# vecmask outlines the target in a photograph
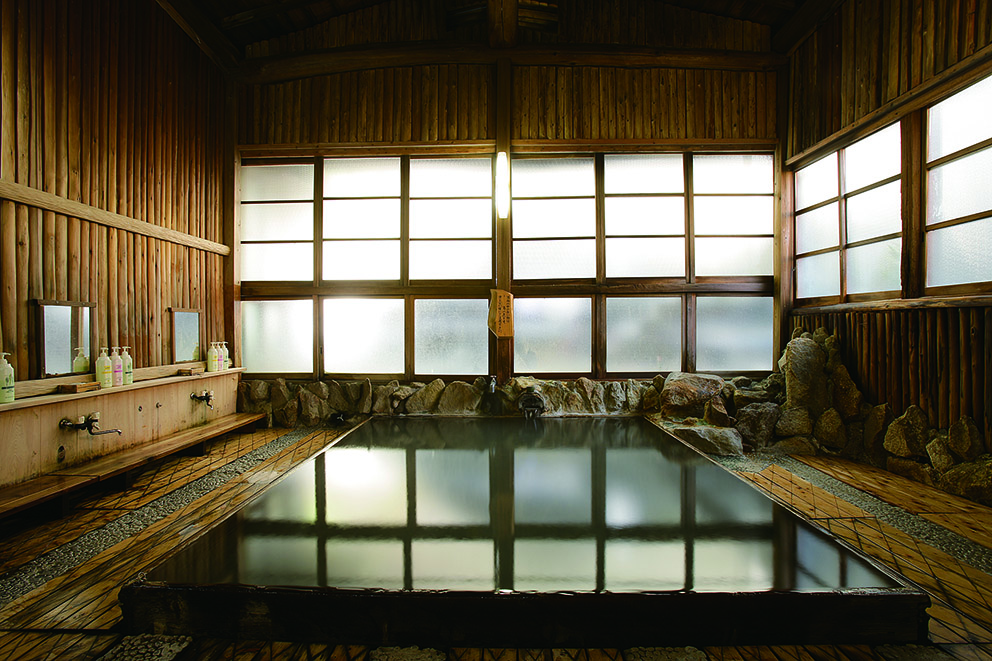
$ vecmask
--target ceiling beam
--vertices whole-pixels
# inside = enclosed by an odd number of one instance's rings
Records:
[[[240,54],[238,50],[216,26],[189,0],[157,0],[158,3],[169,15],[206,54],[223,70],[228,73],[232,73],[236,68],[240,59]]]
[[[806,0],[792,16],[772,37],[772,48],[773,52],[789,54],[803,41],[823,22],[836,12],[845,0]]]
[[[489,35],[489,45],[494,48],[507,48],[516,46],[518,19],[518,0],[488,0],[487,6]]]
[[[295,10],[302,9],[318,4],[315,0],[282,0],[282,1],[256,7],[223,17],[220,22],[221,28],[226,30],[240,27],[265,20],[269,18]],[[326,20],[343,14],[362,9],[384,2],[386,0],[333,0],[329,5],[328,9],[321,11],[322,20]],[[328,5],[325,1],[322,5]]]
[[[415,43],[403,45],[343,48],[244,61],[239,69],[242,81],[251,84],[265,84],[366,69],[439,64],[491,64],[506,56],[514,65],[533,66],[595,66],[633,68],[679,68],[747,71],[775,71],[786,63],[786,56],[770,53],[694,49],[666,49],[604,45],[565,46],[559,45],[527,45],[504,50],[460,43]]]

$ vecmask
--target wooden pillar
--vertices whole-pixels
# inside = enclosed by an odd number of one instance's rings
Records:
[[[239,366],[244,365],[241,351],[240,276],[239,223],[237,222],[240,196],[239,168],[239,158],[236,150],[238,109],[237,104],[237,88],[234,82],[228,78],[225,84],[225,127],[222,160],[223,164],[222,206],[223,242],[233,250],[224,260],[224,301],[224,333],[234,365]]]
[[[501,58],[496,64],[496,93],[495,97],[496,115],[496,146],[497,152],[505,151],[509,154],[511,138],[512,96],[511,73],[511,64],[508,58]],[[510,259],[511,243],[510,224],[512,217],[512,205],[508,219],[496,219],[496,288],[511,292],[511,264]],[[506,382],[513,373],[513,338],[496,338],[493,369],[499,382]]]

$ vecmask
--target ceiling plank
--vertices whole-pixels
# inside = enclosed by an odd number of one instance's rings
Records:
[[[220,22],[220,26],[224,30],[237,28],[265,20],[274,16],[286,14],[291,11],[308,8],[318,3],[313,0],[282,0],[281,2],[277,2],[250,9],[223,17]],[[322,21],[330,18],[383,3],[386,0],[334,0],[327,11],[321,11]]]
[[[228,39],[190,0],[157,0],[158,3],[169,15],[208,56],[225,72],[231,73],[237,68],[240,57],[239,51]]]
[[[461,43],[408,43],[403,45],[343,48],[244,61],[239,69],[242,81],[251,84],[265,84],[373,68],[438,64],[492,64],[502,57],[508,57],[513,64],[529,66],[596,66],[638,68],[676,68],[742,71],[775,71],[786,63],[785,56],[769,53],[695,49],[667,49],[605,45],[564,46],[560,45],[523,45],[510,49],[496,49]]]
[[[518,0],[488,0],[487,6],[488,12],[489,45],[494,48],[507,48],[516,46],[518,18]]]
[[[845,0],[806,0],[792,16],[772,37],[772,48],[774,52],[788,54],[810,35],[818,26],[828,18],[843,4]]]

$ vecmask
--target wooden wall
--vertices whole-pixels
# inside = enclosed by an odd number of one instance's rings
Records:
[[[796,49],[790,60],[790,102],[786,157],[792,157],[888,104],[912,93],[938,75],[992,44],[992,0],[849,0]]]
[[[134,232],[45,210],[49,203],[26,204],[0,200],[0,333],[4,350],[10,351],[19,381],[29,377],[37,346],[31,334],[33,298],[96,302],[97,345],[131,345],[136,367],[172,363],[169,306],[203,309],[206,339],[221,338],[224,326],[222,252],[188,247],[185,237],[223,243],[222,202],[224,80],[216,68],[153,0],[1,0],[0,21],[2,31],[0,129],[0,177],[7,182],[82,204],[87,217],[109,212],[140,222]],[[170,240],[151,237],[141,228],[146,224],[179,232]]]

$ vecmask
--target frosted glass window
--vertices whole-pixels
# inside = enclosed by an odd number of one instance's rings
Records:
[[[770,154],[750,155],[693,155],[693,189],[696,194],[715,193],[773,193],[773,159]]]
[[[596,542],[590,539],[567,540],[529,539],[517,539],[514,544],[514,589],[521,591],[563,591],[594,590],[596,586]]]
[[[566,448],[546,449],[517,448],[514,452],[514,508],[515,522],[519,524],[587,524],[591,522],[591,452],[587,449],[570,449]]]
[[[590,237],[595,235],[596,211],[594,198],[582,199],[518,200],[513,203],[513,238],[548,237]]]
[[[685,239],[681,237],[666,237],[662,238],[609,238],[605,239],[606,251],[606,277],[679,277],[685,275]]]
[[[901,278],[900,273],[901,239],[891,239],[848,249],[846,256],[846,290],[850,294],[883,291],[900,291]]]
[[[957,93],[930,108],[928,112],[928,161],[931,161],[992,137],[992,115],[989,111],[992,106],[992,76],[987,78]]]
[[[836,296],[840,294],[839,257],[838,252],[830,252],[814,256],[798,258],[796,262],[796,282],[797,298],[803,298],[825,296]]]
[[[514,198],[529,197],[585,196],[593,194],[595,190],[594,160],[590,158],[570,158],[568,159],[514,159],[511,164],[511,190]]]
[[[323,238],[400,238],[400,201],[396,199],[364,199],[362,200],[324,200]]]
[[[839,216],[838,203],[834,202],[823,207],[796,216],[796,251],[800,254],[825,248],[839,246]]]
[[[341,588],[378,588],[396,590],[403,589],[404,562],[402,541],[328,539],[325,543],[327,580],[329,586]]]
[[[365,241],[353,240],[351,241],[325,241],[323,247],[323,280],[397,280],[400,276],[400,241],[380,240]]]
[[[247,584],[260,585],[316,586],[317,582],[317,544],[313,538],[271,537],[249,536],[244,537],[238,568],[240,581]]]
[[[324,370],[329,373],[378,374],[402,373],[404,369],[404,301],[400,299],[370,299],[328,298],[323,301],[324,323]]]
[[[247,243],[240,246],[241,275],[242,281],[313,281],[313,243],[263,243],[257,244]]]
[[[591,300],[587,298],[514,298],[514,368],[517,373],[565,372],[589,372],[591,367]]]
[[[415,354],[415,372],[419,374],[488,374],[488,301],[483,299],[419,299],[414,302]]]
[[[449,200],[410,200],[410,237],[415,238],[488,238],[492,236],[492,202],[488,199],[453,199]]]
[[[253,201],[286,200],[312,200],[314,193],[314,165],[294,165],[245,166],[241,168],[241,198],[243,202]]]
[[[771,589],[774,585],[774,548],[771,540],[737,540],[729,541],[707,540],[697,540],[695,547],[694,566],[694,590],[699,592],[718,591],[762,591]]]
[[[246,241],[312,240],[314,235],[314,206],[312,202],[300,203],[244,204],[240,207],[241,225],[241,240]]]
[[[410,278],[415,280],[422,279],[492,279],[492,244],[490,240],[460,241],[419,241],[410,241]]]
[[[639,298],[606,298],[607,327],[606,333],[607,349],[606,370],[612,372],[637,372],[650,371],[655,373],[681,369],[681,330],[682,324],[681,299],[676,297]]]
[[[595,239],[580,239],[576,240],[518,241],[513,243],[513,279],[587,278],[594,278],[596,274],[596,252]]]
[[[416,450],[417,488],[417,504],[416,523],[422,526],[449,526],[486,525],[490,524],[489,456],[486,450]]]
[[[492,197],[492,158],[466,158],[464,159],[410,159],[410,197]]]
[[[641,526],[679,524],[681,517],[681,468],[677,463],[667,460],[658,450],[642,448],[606,450],[606,525],[611,528],[627,528]]]
[[[333,158],[324,160],[324,196],[329,198],[340,197],[396,197],[400,195],[400,158],[391,157],[389,158]]]
[[[423,590],[432,589],[470,590],[491,592],[495,586],[494,543],[490,540],[415,540],[412,544],[412,566],[413,588]]]
[[[891,183],[847,199],[847,241],[851,243],[880,236],[901,232],[902,227],[901,216],[901,183],[897,181]]]
[[[685,199],[681,197],[607,197],[605,201],[606,235],[681,235],[685,233]]]
[[[407,521],[406,474],[406,451],[402,449],[343,447],[333,449],[325,453],[326,514],[327,523],[337,525],[369,526],[374,525],[405,525]]]
[[[773,237],[705,237],[695,239],[696,276],[728,276],[773,275]]]
[[[929,232],[926,236],[927,256],[927,286],[935,286],[992,281],[992,261],[989,257],[989,246],[992,246],[992,217]]]
[[[845,148],[845,191],[854,191],[876,182],[899,174],[901,170],[901,132],[899,123],[895,123]]]
[[[647,590],[664,591],[679,590],[685,588],[685,561],[686,553],[683,541],[667,542],[610,539],[605,543],[605,589],[614,592],[641,592]]]
[[[928,188],[927,223],[931,224],[992,209],[992,188],[989,184],[992,179],[992,147],[990,147],[930,170],[928,174]]]
[[[767,371],[773,368],[773,299],[769,297],[732,297],[698,296],[697,301],[697,326],[696,330],[697,352],[696,366],[699,371]]]
[[[696,235],[718,234],[731,235],[770,234],[774,233],[773,220],[773,198],[769,196],[726,196],[714,197],[696,196],[694,200],[694,226]]]
[[[289,472],[286,477],[266,491],[266,497],[257,500],[245,508],[244,517],[249,520],[276,521],[288,521],[304,523],[313,523],[317,521],[314,461],[310,459],[309,466],[302,466]]]
[[[314,325],[313,304],[310,299],[280,301],[245,301],[241,302],[242,324],[243,358],[247,372],[313,372],[313,331]]]
[[[808,166],[796,171],[795,178],[796,209],[802,209],[833,197],[837,197],[839,193],[838,168],[838,156],[835,152]]]
[[[649,155],[627,154],[607,154],[604,158],[604,185],[606,194],[629,193],[680,193],[684,191],[684,181],[683,158],[682,154],[655,154]]]

